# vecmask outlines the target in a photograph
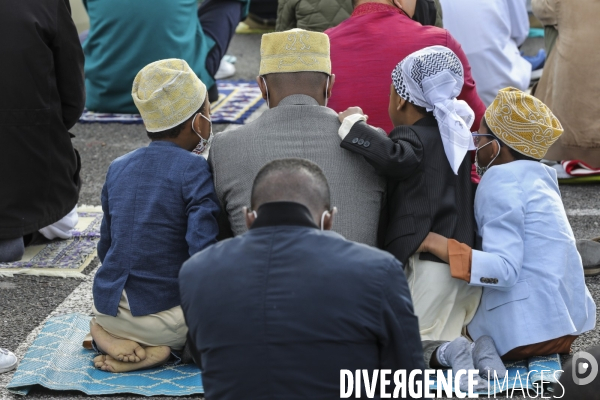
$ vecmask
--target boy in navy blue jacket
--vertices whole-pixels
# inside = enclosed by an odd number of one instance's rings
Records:
[[[103,218],[98,253],[102,264],[95,277],[93,287],[94,305],[91,332],[83,346],[90,345],[92,338],[96,347],[102,354],[93,359],[95,366],[105,371],[122,372],[153,367],[168,361],[171,351],[181,351],[186,341],[187,330],[180,304],[178,285],[178,275],[181,265],[192,255],[215,243],[218,231],[217,220],[219,209],[208,164],[204,158],[193,153],[201,153],[206,147],[212,133],[206,87],[183,60],[170,59],[153,62],[140,71],[134,81],[132,95],[143,118],[148,135],[152,141],[148,147],[138,149],[114,161],[109,168],[102,192]]]

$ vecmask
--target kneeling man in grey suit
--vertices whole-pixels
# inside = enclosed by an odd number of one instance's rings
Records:
[[[340,209],[334,230],[350,240],[376,246],[379,220],[385,189],[385,181],[363,157],[340,148],[337,133],[340,123],[336,112],[326,106],[335,78],[331,73],[328,38],[325,34],[296,29],[263,35],[261,46],[261,64],[258,82],[270,108],[254,121],[235,129],[217,134],[213,141],[208,160],[212,168],[215,188],[227,221],[225,227],[229,224],[234,237],[247,231],[242,209],[250,195],[252,181],[261,167],[274,159],[296,157],[307,159],[317,164],[324,172],[330,184],[332,200]],[[365,141],[362,146],[368,147],[370,143]],[[225,230],[221,226],[221,237]]]

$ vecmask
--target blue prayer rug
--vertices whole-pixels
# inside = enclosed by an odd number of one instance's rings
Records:
[[[220,123],[243,124],[261,105],[265,103],[258,85],[255,81],[233,80],[223,80],[217,82],[219,93],[219,99],[211,104],[212,122],[216,124]],[[134,124],[142,124],[142,117],[138,114],[99,113],[91,111],[85,110],[80,118],[79,123],[111,123]]]
[[[157,368],[125,373],[112,373],[95,369],[92,362],[97,353],[82,348],[82,342],[89,329],[90,317],[79,314],[68,314],[49,319],[25,355],[7,388],[12,393],[26,395],[33,385],[40,385],[53,390],[76,390],[91,395],[101,395],[121,393],[128,393],[149,396],[161,395],[172,396],[184,396],[204,393],[199,368],[192,364],[179,365],[167,364]]]
[[[541,390],[550,390],[550,384],[558,381],[562,368],[559,354],[553,354],[548,356],[539,356],[516,362],[509,362],[505,364],[508,371],[506,378],[494,380],[490,378],[489,385],[489,391],[474,391],[482,397],[486,397],[482,395],[492,395],[507,392],[511,395],[516,391],[516,394],[523,394],[522,390],[530,390],[536,392],[541,396]],[[430,392],[436,393],[438,385],[442,383],[438,381],[430,385]],[[445,375],[447,380],[451,370],[445,370]]]

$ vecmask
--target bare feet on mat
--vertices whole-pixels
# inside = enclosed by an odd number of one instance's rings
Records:
[[[108,355],[99,355],[93,359],[95,368],[108,372],[119,373],[145,369],[147,369],[159,366],[165,363],[169,360],[171,352],[170,351],[170,347],[166,346],[158,346],[154,347],[146,347],[146,358],[139,362],[122,362],[115,359]]]
[[[125,363],[138,363],[146,359],[147,355],[145,349],[136,342],[129,340],[115,338],[107,332],[98,324],[94,324],[91,328],[91,334],[97,346],[105,353],[109,355],[113,359]]]

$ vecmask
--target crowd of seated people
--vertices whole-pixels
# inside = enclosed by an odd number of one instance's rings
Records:
[[[94,367],[116,373],[151,368],[180,360],[186,348],[201,369],[207,399],[238,399],[250,393],[257,398],[282,398],[292,391],[300,398],[338,398],[340,369],[422,370],[430,368],[478,369],[483,379],[477,388],[487,387],[487,377],[506,375],[504,362],[557,353],[568,354],[576,337],[595,328],[597,308],[585,284],[582,262],[561,200],[555,171],[539,162],[564,131],[560,121],[543,102],[513,87],[500,90],[487,110],[480,99],[464,52],[448,32],[412,21],[416,0],[395,0],[389,4],[359,1],[350,19],[324,33],[296,29],[262,35],[258,84],[269,109],[249,124],[214,135],[209,114],[215,76],[198,70],[182,57],[152,60],[133,74],[128,91],[152,142],[111,162],[100,199],[104,213],[97,252],[102,264],[93,280],[93,317],[83,347],[95,350]],[[386,29],[410,31],[393,42],[381,36]],[[86,51],[91,51],[96,40],[98,24],[89,35]],[[231,13],[244,14],[242,1],[229,4]],[[473,164],[482,180],[476,188],[470,180]],[[74,206],[65,201],[58,218]],[[88,0],[88,7],[104,7],[99,2]],[[466,375],[457,384],[467,389]],[[65,119],[60,128],[75,122]]]
[[[466,73],[460,58],[448,46],[430,46],[411,53],[390,70],[388,113],[394,128],[389,134],[371,125],[359,106],[338,114],[326,106],[337,80],[331,69],[328,37],[321,33],[295,30],[262,35],[259,85],[270,109],[252,122],[212,137],[206,88],[183,60],[162,60],[145,66],[133,82],[133,96],[153,143],[112,162],[102,194],[104,217],[99,252],[103,263],[94,280],[94,315],[87,343],[102,353],[93,360],[99,369],[116,372],[147,368],[179,357],[185,343],[201,369],[208,398],[238,398],[248,391],[273,398],[289,390],[319,399],[337,393],[339,369],[415,369],[430,368],[479,369],[482,377],[507,374],[503,361],[569,351],[575,337],[595,327],[595,305],[585,285],[582,264],[560,199],[554,170],[538,162],[563,131],[559,121],[542,102],[514,88],[503,89],[487,110],[478,134],[470,134],[476,115],[466,102],[456,99],[463,89]],[[475,194],[470,178],[472,150],[476,150],[475,165],[483,178]],[[461,377],[460,387],[466,390],[468,381]]]

